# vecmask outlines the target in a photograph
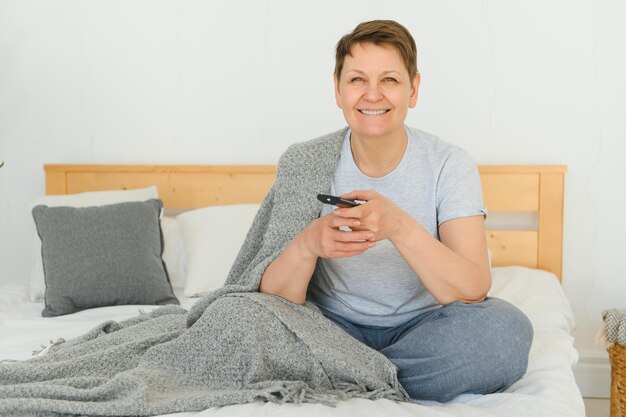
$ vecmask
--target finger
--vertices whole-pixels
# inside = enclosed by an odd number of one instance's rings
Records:
[[[339,258],[352,257],[358,255],[359,255],[365,252],[373,246],[369,246],[360,250],[342,251],[335,251],[330,254],[329,257],[334,258]]]
[[[359,220],[364,215],[365,209],[364,205],[348,208],[338,208],[332,211],[335,216],[346,218],[353,218]]]
[[[341,194],[340,197],[342,198],[354,200],[362,200],[366,201],[370,200],[378,195],[378,193],[372,190],[354,190],[346,194]]]
[[[366,250],[367,246],[360,244],[344,243],[333,241],[331,242],[327,242],[327,244],[322,244],[321,256],[325,258],[331,257],[335,257],[337,253],[342,252],[358,252]]]
[[[368,241],[373,239],[374,233],[370,231],[360,231],[356,232],[354,231],[350,232],[339,230],[331,236],[336,242],[347,242],[364,241]]]
[[[351,227],[355,227],[361,225],[361,221],[359,219],[352,217],[344,217],[340,214],[336,214],[332,219],[330,219],[331,226],[336,228],[344,226]],[[335,212],[337,211],[336,209]]]

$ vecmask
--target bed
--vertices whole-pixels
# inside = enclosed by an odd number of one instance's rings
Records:
[[[200,412],[175,414],[182,416],[227,415],[231,416],[280,415],[459,416],[584,416],[584,404],[571,370],[578,357],[573,345],[574,316],[560,285],[562,277],[562,258],[564,166],[509,166],[479,166],[489,220],[486,235],[492,259],[493,283],[490,295],[510,301],[527,314],[535,330],[527,375],[503,392],[486,395],[461,395],[449,403],[397,403],[387,400],[354,399],[341,402],[334,407],[318,404],[288,404],[258,403],[212,408]],[[229,229],[221,216],[240,212],[241,231],[230,237],[234,246],[243,238],[250,216],[273,182],[276,167],[263,165],[248,166],[100,165],[46,165],[46,194],[50,196],[114,190],[133,190],[156,186],[165,209],[165,219],[169,222],[181,221],[183,232],[190,229],[192,237],[198,226]],[[118,321],[157,307],[152,305],[118,305],[87,309],[51,318],[42,317],[43,302],[32,298],[32,283],[6,285],[0,289],[0,359],[26,359],[60,337],[67,339],[83,334],[104,320]],[[203,292],[203,288],[190,288],[193,274],[202,273],[196,247],[190,247],[190,233],[168,234],[164,232],[166,243],[182,240],[186,247],[171,250],[167,262],[179,275],[176,282],[172,279],[174,290],[183,307],[190,308]],[[183,253],[185,266],[175,266],[172,254]],[[227,253],[225,243],[203,242]],[[204,213],[203,223],[198,223],[197,213]],[[228,268],[228,255],[223,257]]]

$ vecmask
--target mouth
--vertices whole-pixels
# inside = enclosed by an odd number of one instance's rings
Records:
[[[387,113],[391,110],[389,109],[358,109],[359,112],[367,116],[373,116],[382,115]]]

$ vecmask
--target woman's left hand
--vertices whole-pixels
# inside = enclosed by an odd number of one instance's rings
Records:
[[[349,193],[340,195],[342,198],[354,200],[362,200],[367,202],[358,206],[349,208],[338,208],[332,212],[336,215],[342,217],[356,218],[360,220],[361,224],[357,227],[350,227],[355,231],[367,230],[375,234],[370,240],[377,241],[388,239],[391,241],[400,233],[408,228],[414,223],[414,219],[388,199],[376,191],[370,190],[356,190]]]

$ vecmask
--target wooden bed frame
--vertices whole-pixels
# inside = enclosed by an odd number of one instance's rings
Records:
[[[275,167],[271,165],[45,165],[46,181],[46,195],[70,194],[89,191],[142,188],[157,184],[159,195],[167,209],[191,209],[205,206],[260,202],[274,181]],[[547,270],[553,273],[561,280],[562,264],[563,210],[564,178],[567,168],[561,165],[542,166],[526,165],[479,165],[486,207],[490,213],[499,212],[523,212],[536,213],[537,227],[519,229],[487,229],[487,238],[494,266],[519,265]]]

